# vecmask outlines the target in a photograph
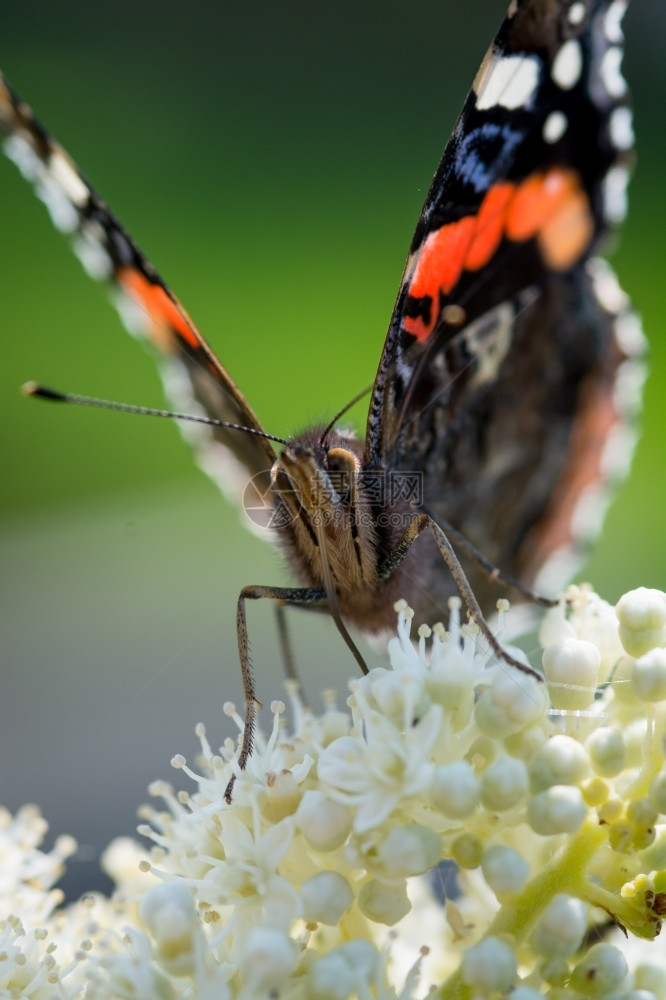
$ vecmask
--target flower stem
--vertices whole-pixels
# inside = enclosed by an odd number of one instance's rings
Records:
[[[608,826],[600,825],[597,819],[588,819],[566,845],[559,849],[549,863],[528,883],[523,891],[502,905],[484,936],[511,936],[517,947],[532,929],[538,917],[557,893],[568,893],[586,901],[588,885],[585,876],[590,860],[607,838]],[[460,966],[445,982],[436,995],[443,1000],[467,1000],[473,996],[472,989],[463,983]]]

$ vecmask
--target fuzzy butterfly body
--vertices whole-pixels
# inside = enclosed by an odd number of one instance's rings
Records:
[[[439,165],[417,225],[371,393],[365,441],[327,427],[315,428],[276,450],[247,401],[163,280],[69,158],[5,81],[0,83],[0,125],[7,134],[6,151],[33,183],[58,226],[69,233],[87,271],[112,284],[118,306],[132,332],[149,341],[161,357],[167,391],[179,408],[249,429],[249,434],[228,426],[197,428],[194,443],[203,467],[237,496],[250,480],[273,512],[272,524],[302,586],[292,588],[248,587],[239,600],[238,629],[248,702],[253,702],[245,626],[245,600],[263,596],[332,613],[352,649],[345,622],[375,634],[393,625],[392,601],[404,596],[423,622],[446,618],[447,600],[467,581],[464,597],[476,618],[492,609],[498,591],[472,550],[525,586],[555,586],[567,574],[571,555],[600,522],[599,502],[609,482],[625,469],[641,371],[642,340],[639,327],[607,264],[595,256],[608,230],[622,220],[633,141],[627,87],[621,73],[623,0],[514,0],[478,72]]]

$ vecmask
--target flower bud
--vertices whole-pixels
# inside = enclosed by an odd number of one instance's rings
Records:
[[[353,989],[355,977],[353,971],[343,957],[337,954],[338,949],[334,950],[321,956],[307,971],[306,980],[307,984],[306,995],[310,1000],[347,1000]]]
[[[509,809],[520,803],[527,795],[529,785],[527,769],[523,762],[509,757],[501,757],[491,765],[483,775],[481,781],[481,803],[486,809],[494,811],[501,811]]]
[[[534,791],[541,791],[554,785],[574,785],[579,783],[588,770],[588,760],[584,749],[578,741],[566,735],[558,734],[543,744],[535,754],[529,764],[531,786]]]
[[[404,882],[397,885],[385,883],[375,879],[371,879],[362,886],[358,898],[358,906],[362,913],[372,921],[388,926],[392,926],[399,922],[411,909],[411,903],[407,895]]]
[[[571,985],[573,989],[585,995],[589,995],[605,997],[620,986],[628,973],[628,965],[621,951],[610,944],[600,943],[591,947],[572,972]]]
[[[658,816],[658,811],[648,798],[637,798],[630,801],[627,808],[627,820],[636,826],[643,827],[651,827],[656,823]]]
[[[318,872],[302,884],[300,892],[304,910],[304,918],[309,921],[335,926],[339,923],[342,916],[351,905],[354,897],[353,892],[347,879],[335,871],[329,870]]]
[[[466,761],[455,761],[455,762],[435,768],[432,777],[430,788],[430,796],[433,806],[444,815],[454,819],[463,818],[469,816],[477,806],[479,798],[480,782],[473,767]]]
[[[317,850],[324,852],[334,850],[346,841],[351,829],[351,813],[348,807],[330,799],[319,790],[309,789],[304,793],[295,815],[296,825],[308,842]]]
[[[372,672],[377,674],[370,687],[371,693],[381,713],[387,717],[402,720],[405,716],[406,706],[412,716],[419,717],[423,715],[429,706],[429,700],[424,687],[425,673],[418,674],[414,671],[397,671],[377,670]]]
[[[321,716],[322,734],[322,745],[325,747],[335,740],[349,734],[350,724],[350,719],[348,713],[332,709],[327,711]]]
[[[146,850],[133,839],[128,837],[120,837],[113,840],[103,853],[101,857],[101,866],[117,886],[123,886],[123,893],[138,893],[144,891],[146,887],[156,887],[154,876],[141,871],[139,867],[140,862],[146,857]]]
[[[549,991],[549,997],[553,1000],[569,1000],[569,995],[565,988],[570,976],[570,967],[566,959],[560,958],[545,959],[541,964],[539,970],[544,982],[555,988]]]
[[[419,824],[412,824],[393,828],[381,844],[377,853],[379,864],[389,878],[405,878],[420,874],[435,866],[440,861],[442,854],[441,839],[436,832]]]
[[[506,991],[514,982],[517,972],[516,958],[513,949],[504,941],[496,937],[488,937],[465,951],[462,963],[462,978],[465,983],[481,993],[496,991]]]
[[[539,642],[542,648],[550,646],[567,638],[575,636],[574,626],[566,618],[566,605],[563,601],[546,611],[542,619],[538,635]]]
[[[555,785],[545,791],[533,796],[528,805],[528,820],[535,832],[545,836],[562,833],[571,833],[578,829],[585,817],[586,809],[580,789],[574,786]]]
[[[588,641],[571,637],[547,647],[543,653],[542,660],[552,704],[555,708],[572,711],[586,709],[594,699],[598,680],[601,655],[597,647]]]
[[[609,789],[608,784],[599,777],[594,777],[582,783],[581,788],[585,805],[595,808],[602,806],[607,801],[609,794]]]
[[[655,702],[666,699],[666,649],[660,648],[654,648],[638,659],[635,664],[632,676],[632,687],[634,692],[642,701]]]
[[[239,964],[246,993],[252,996],[278,994],[281,984],[293,970],[297,956],[296,946],[287,933],[274,928],[264,926],[251,929],[245,940]]]
[[[497,896],[508,893],[517,893],[523,889],[529,877],[530,870],[527,862],[515,849],[501,845],[493,845],[485,851],[481,864],[483,873],[487,883]]]
[[[474,686],[478,678],[478,672],[471,657],[465,655],[458,645],[450,641],[445,644],[446,656],[438,660],[433,649],[433,660],[430,672],[426,680],[427,689],[431,698],[445,709],[455,732],[467,723],[474,701]]]
[[[655,647],[663,646],[666,642],[666,595],[658,590],[641,587],[627,593],[621,597],[616,606],[616,613],[619,623],[619,637],[626,652],[633,657],[640,657]]]
[[[542,684],[534,678],[515,669],[507,669],[496,674],[489,687],[482,695],[475,707],[475,717],[477,724],[483,733],[494,738],[503,738],[521,730],[542,717],[545,705],[545,695]]]
[[[305,994],[309,1000],[345,1000],[355,992],[355,987],[359,982],[365,983],[376,978],[380,960],[378,950],[368,941],[356,940],[343,943],[317,959],[307,973]]]
[[[139,917],[155,940],[156,950],[163,965],[171,974],[179,976],[189,974],[194,966],[194,945],[193,936],[198,927],[198,922],[191,890],[181,882],[169,881],[152,887],[144,896],[139,907]]]
[[[586,743],[591,765],[596,773],[603,777],[614,777],[622,771],[626,764],[626,748],[621,730],[605,727],[600,727],[592,732]]]
[[[580,946],[587,928],[587,909],[583,902],[576,898],[565,894],[556,894],[539,919],[532,936],[532,946],[536,952],[549,959],[564,959],[574,954]]]
[[[504,746],[509,755],[527,761],[529,761],[547,739],[547,737],[542,727],[537,724],[525,728],[518,733],[511,735],[504,740]]]
[[[654,963],[642,962],[633,970],[634,985],[635,989],[653,993],[657,997],[666,996],[666,965],[662,962],[655,961]]]
[[[461,868],[473,868],[478,867],[481,863],[483,852],[483,846],[481,840],[471,833],[465,832],[456,837],[451,846],[451,857]]]

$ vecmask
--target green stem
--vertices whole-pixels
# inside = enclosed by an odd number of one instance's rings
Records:
[[[647,704],[647,711],[648,726],[644,745],[643,764],[636,778],[627,789],[623,796],[626,801],[647,795],[652,781],[661,768],[663,757],[664,718],[662,711],[658,711],[655,705]]]
[[[592,905],[604,910],[616,920],[625,933],[629,932],[638,937],[648,940],[653,940],[659,933],[661,921],[658,915],[648,907],[645,899],[638,898],[637,905],[632,905],[631,901],[591,883],[587,883],[585,895],[585,901]]]
[[[585,873],[593,856],[607,839],[608,826],[600,825],[597,819],[588,819],[574,836],[555,854],[551,860],[527,885],[524,890],[503,904],[490,925],[484,937],[497,936],[511,936],[517,946],[524,940],[545,908],[557,893],[567,893],[585,899],[588,888]],[[460,966],[445,982],[436,995],[443,1000],[470,1000],[473,991],[463,983]]]

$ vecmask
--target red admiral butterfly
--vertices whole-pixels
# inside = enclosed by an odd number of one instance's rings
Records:
[[[32,182],[59,227],[70,234],[88,273],[113,282],[121,311],[132,331],[148,339],[163,357],[166,387],[181,409],[215,421],[196,441],[201,464],[226,488],[240,492],[249,479],[270,502],[275,531],[302,585],[294,588],[246,587],[238,602],[238,636],[247,703],[247,725],[241,767],[249,755],[256,702],[247,652],[245,601],[262,597],[330,613],[362,667],[346,623],[375,634],[393,627],[393,601],[405,597],[422,623],[446,617],[447,599],[459,592],[500,656],[483,620],[496,599],[497,568],[524,587],[540,586],[559,571],[600,513],[592,504],[626,456],[626,421],[635,402],[628,394],[642,341],[634,318],[607,265],[594,256],[608,228],[622,219],[633,137],[626,84],[620,73],[624,0],[515,0],[480,68],[438,168],[419,219],[371,393],[365,442],[330,425],[317,427],[275,448],[275,443],[162,279],[64,152],[5,81],[0,83],[0,125],[8,134],[6,150]]]

